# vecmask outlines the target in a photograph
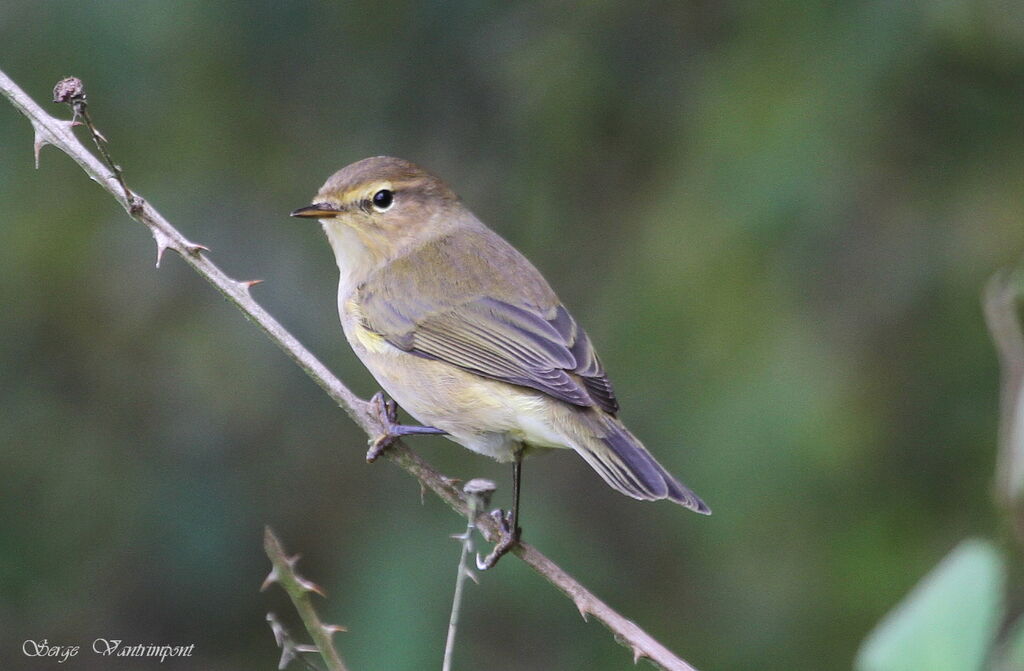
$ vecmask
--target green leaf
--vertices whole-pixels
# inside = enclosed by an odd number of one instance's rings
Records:
[[[961,543],[894,609],[878,625],[861,646],[855,664],[857,671],[980,671],[987,658],[1003,614],[1003,592],[1005,573],[1002,556],[989,542],[969,539]]]

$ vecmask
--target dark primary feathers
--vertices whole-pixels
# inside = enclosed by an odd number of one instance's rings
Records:
[[[710,508],[691,490],[676,479],[662,467],[634,436],[615,418],[592,413],[586,419],[594,429],[595,437],[605,449],[597,448],[593,445],[582,444],[576,447],[577,453],[613,488],[636,499],[647,500],[668,499],[701,514],[711,514]]]
[[[535,389],[561,400],[582,407],[597,407],[614,416],[619,408],[612,387],[587,336],[560,302],[542,277],[514,248],[492,231],[480,226],[458,232],[458,251],[453,248],[456,239],[448,236],[437,238],[381,269],[357,289],[364,327],[380,335],[396,347],[424,357],[441,360],[481,376]],[[426,278],[412,270],[418,267],[444,268],[444,272]],[[487,287],[487,295],[482,295],[478,287]]]

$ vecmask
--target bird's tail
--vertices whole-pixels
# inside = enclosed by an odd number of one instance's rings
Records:
[[[710,514],[711,510],[695,493],[676,479],[661,466],[638,440],[615,418],[600,412],[589,411],[586,420],[591,430],[573,445],[574,449],[611,487],[628,496],[643,500],[653,500],[668,499],[701,514]]]

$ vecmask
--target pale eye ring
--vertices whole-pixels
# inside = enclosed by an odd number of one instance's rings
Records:
[[[389,209],[392,205],[394,201],[394,194],[391,190],[385,189],[381,189],[374,194],[371,200],[374,208],[379,212],[383,212]]]

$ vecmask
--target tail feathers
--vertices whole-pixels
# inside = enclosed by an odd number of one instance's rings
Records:
[[[710,514],[711,510],[695,493],[677,480],[661,466],[632,434],[614,418],[604,416],[598,422],[600,426],[591,440],[576,445],[575,449],[587,462],[611,487],[628,496],[643,500],[653,500],[668,499],[701,514]]]

